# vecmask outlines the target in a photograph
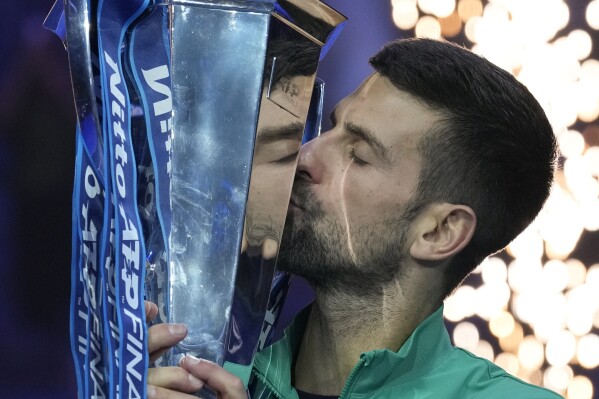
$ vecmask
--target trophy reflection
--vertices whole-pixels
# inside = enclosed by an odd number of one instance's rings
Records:
[[[168,286],[160,294],[162,321],[188,324],[188,336],[163,358],[163,364],[175,365],[185,353],[226,365],[249,366],[257,347],[267,306],[299,151],[314,85],[316,70],[323,47],[345,18],[318,0],[242,1],[212,2],[194,1],[174,2],[169,6],[173,111],[172,124],[172,175],[170,195],[172,219],[166,245],[166,275],[156,278]]]
[[[258,124],[241,251],[237,272],[237,277],[231,317],[230,335],[225,361],[239,364],[249,364],[253,353],[250,348],[244,348],[246,339],[254,345],[259,341],[265,312],[268,304],[270,288],[275,270],[276,260],[285,221],[288,204],[296,167],[297,157],[304,131],[305,120],[316,68],[316,62],[311,65],[305,65],[304,74],[292,68],[288,68],[291,75],[279,76],[270,89],[263,92]],[[279,104],[285,104],[303,116],[298,116]]]

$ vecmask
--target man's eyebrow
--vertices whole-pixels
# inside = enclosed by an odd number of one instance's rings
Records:
[[[378,140],[374,134],[367,129],[363,127],[359,126],[352,122],[348,121],[344,123],[345,130],[350,134],[359,138],[366,142],[367,144],[376,151],[389,166],[391,163],[389,155],[389,150],[383,143]]]
[[[301,136],[303,132],[303,124],[299,122],[295,122],[280,126],[273,127],[269,127],[261,129],[258,133],[257,138],[258,143],[262,144],[266,144],[274,142],[281,140],[290,139],[301,140]]]

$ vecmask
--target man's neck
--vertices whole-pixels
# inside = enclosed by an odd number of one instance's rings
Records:
[[[399,283],[394,283],[367,297],[353,295],[346,292],[324,292],[317,289],[316,296],[296,361],[294,371],[294,386],[303,391],[323,395],[339,395],[351,371],[359,359],[361,353],[373,350],[386,348],[396,352],[400,348],[420,322],[436,309],[440,304],[425,305],[431,300],[419,302],[413,301],[416,297],[406,297],[406,292],[400,288]]]

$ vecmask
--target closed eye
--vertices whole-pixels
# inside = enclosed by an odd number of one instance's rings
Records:
[[[365,161],[357,156],[355,152],[355,148],[351,147],[349,151],[349,156],[353,163],[357,164],[358,165],[366,165],[369,163]]]
[[[296,151],[296,152],[290,154],[286,156],[271,162],[277,164],[285,164],[290,162],[295,161],[299,152]]]

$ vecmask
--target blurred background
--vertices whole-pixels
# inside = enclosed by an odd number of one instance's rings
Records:
[[[327,82],[326,113],[371,72],[366,60],[387,41],[402,37],[424,36],[454,41],[480,54],[518,77],[532,91],[548,113],[561,149],[560,167],[550,200],[537,220],[505,251],[489,259],[446,301],[445,316],[454,343],[493,361],[524,380],[549,387],[570,399],[599,399],[599,157],[599,0],[326,0],[351,20],[321,65],[318,75]],[[74,154],[75,118],[66,54],[60,40],[41,27],[44,18],[54,1],[50,0],[30,0],[17,3],[5,1],[0,4],[0,14],[5,16],[0,28],[0,254],[0,398],[76,398],[75,380],[69,346],[70,217]]]

